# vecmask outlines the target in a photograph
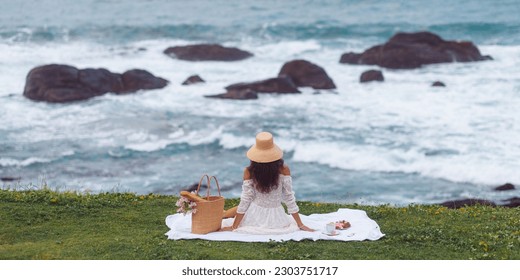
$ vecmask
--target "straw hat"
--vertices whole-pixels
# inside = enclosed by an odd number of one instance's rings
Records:
[[[251,160],[255,162],[262,163],[266,163],[275,161],[281,159],[283,156],[283,151],[274,143],[272,134],[268,132],[261,132],[256,135],[256,144],[249,149],[247,153],[247,157]]]

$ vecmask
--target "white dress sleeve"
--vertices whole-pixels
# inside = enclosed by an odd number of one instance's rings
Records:
[[[282,176],[281,181],[282,179],[282,200],[287,207],[288,212],[289,214],[293,214],[299,212],[299,208],[296,203],[295,194],[293,190],[292,189],[292,177],[288,176]]]
[[[249,206],[254,198],[255,194],[255,190],[253,186],[253,180],[244,180],[242,186],[242,192],[239,205],[237,209],[237,213],[239,214],[243,214],[248,210]]]

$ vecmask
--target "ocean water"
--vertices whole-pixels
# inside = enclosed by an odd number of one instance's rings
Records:
[[[47,185],[53,188],[94,192],[107,191],[177,194],[182,188],[197,182],[203,172],[218,176],[225,197],[240,196],[242,171],[249,162],[244,155],[259,131],[271,131],[285,152],[285,160],[291,167],[297,200],[376,204],[436,203],[451,199],[480,198],[497,201],[520,195],[520,191],[494,192],[493,187],[506,183],[520,185],[520,2],[514,0],[494,1],[183,1],[158,0],[140,1],[99,0],[57,1],[1,1],[0,22],[0,177],[20,177],[16,182],[2,182],[4,188]],[[27,73],[35,66],[60,62],[78,67],[106,68],[116,73],[140,67],[171,81],[167,88],[122,96],[108,94],[87,101],[68,104],[50,104],[30,101],[22,96]],[[359,51],[387,41],[395,32],[433,31],[445,39],[473,41],[483,54],[493,56],[493,61],[433,65],[414,70],[383,70],[385,83],[359,84],[358,79],[363,71],[377,67],[338,64],[341,54],[348,51]],[[285,61],[305,59],[322,66],[337,85],[337,90],[317,92],[305,87],[300,95],[260,95],[260,99],[243,101],[207,99],[204,95],[219,93],[229,84],[275,77]],[[237,62],[187,62],[170,58],[161,52],[168,47],[194,43],[217,43],[253,52],[255,57]],[[199,74],[207,83],[182,87],[183,80],[193,74]],[[436,80],[444,81],[446,88],[434,88],[429,85]]]

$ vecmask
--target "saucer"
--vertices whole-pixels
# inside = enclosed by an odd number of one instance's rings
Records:
[[[330,236],[336,236],[340,234],[336,229],[333,233],[321,232],[324,234]]]

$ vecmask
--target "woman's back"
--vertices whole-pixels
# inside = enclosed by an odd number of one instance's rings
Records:
[[[250,188],[253,190],[253,202],[260,206],[268,208],[272,208],[279,207],[282,202],[288,202],[291,189],[292,180],[290,176],[280,174],[278,185],[272,188],[270,192],[266,193],[261,192],[256,188],[252,179],[246,180],[245,179],[244,184],[251,184],[245,187]]]

